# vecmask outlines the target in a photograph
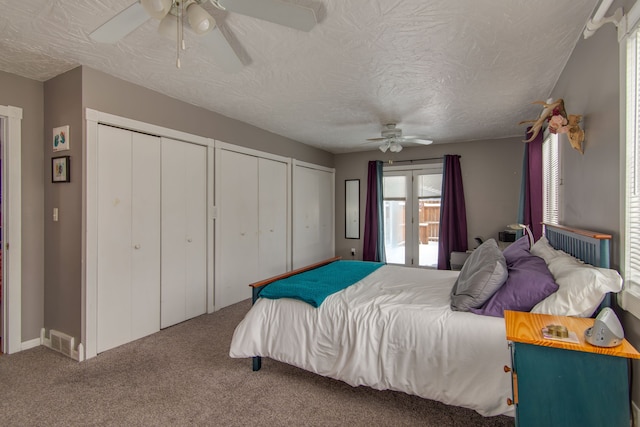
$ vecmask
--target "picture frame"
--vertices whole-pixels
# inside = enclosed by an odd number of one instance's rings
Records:
[[[360,179],[350,179],[345,181],[345,239],[360,239]]]
[[[51,160],[51,177],[52,183],[61,183],[70,182],[70,156],[61,156],[57,157],[53,157]]]
[[[69,125],[53,128],[53,133],[52,146],[53,152],[65,151],[70,149],[70,145]]]

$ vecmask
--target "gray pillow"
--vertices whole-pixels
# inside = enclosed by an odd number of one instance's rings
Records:
[[[483,305],[507,280],[508,272],[505,259],[495,240],[490,238],[473,251],[465,263],[454,285],[451,295],[451,308],[455,311],[468,311],[472,308],[477,308]]]

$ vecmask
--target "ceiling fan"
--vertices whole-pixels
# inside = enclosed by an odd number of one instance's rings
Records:
[[[139,0],[120,12],[89,34],[92,39],[102,43],[115,43],[143,24],[150,18],[159,20],[158,32],[163,35],[177,39],[178,48],[176,66],[180,69],[180,50],[185,50],[183,34],[184,19],[188,20],[188,27],[199,36],[208,35],[213,56],[220,59],[220,66],[226,71],[232,72],[240,70],[244,65],[217,25],[213,17],[202,7],[203,3],[210,2],[215,8],[249,16],[303,31],[310,31],[317,23],[315,13],[313,9],[277,0]]]
[[[428,145],[434,142],[419,136],[402,136],[402,130],[394,123],[389,124],[385,124],[381,132],[381,137],[367,139],[367,141],[383,141],[379,148],[383,153],[388,150],[395,153],[400,152],[403,148],[400,142],[418,143],[416,144]]]

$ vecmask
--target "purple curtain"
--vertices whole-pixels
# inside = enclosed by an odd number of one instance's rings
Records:
[[[368,166],[367,195],[365,214],[365,220],[363,250],[363,261],[385,262],[384,247],[384,228],[382,213],[382,161],[369,161]]]
[[[543,136],[541,131],[532,142],[525,144],[526,155],[525,170],[522,172],[525,178],[524,191],[524,198],[523,223],[529,225],[536,242],[542,235],[543,205],[542,148]]]
[[[458,155],[444,155],[443,182],[441,196],[440,226],[439,239],[438,270],[450,270],[450,256],[451,252],[458,251],[464,252],[468,249],[467,234],[466,212],[462,177],[460,163]]]

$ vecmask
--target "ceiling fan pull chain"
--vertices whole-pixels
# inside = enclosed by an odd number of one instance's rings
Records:
[[[176,66],[179,70],[181,67],[181,62],[180,58],[181,54],[181,50],[183,50],[184,43],[183,34],[183,18],[182,20],[183,2],[179,0],[176,4],[177,6],[176,11],[177,21],[176,32],[177,32],[176,36],[177,40],[176,49]]]
[[[186,47],[184,37],[184,1],[183,1],[179,4],[181,5],[180,20],[180,31],[181,49],[186,51]]]

